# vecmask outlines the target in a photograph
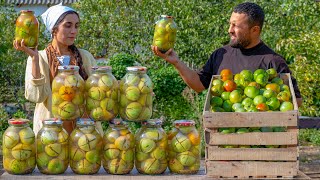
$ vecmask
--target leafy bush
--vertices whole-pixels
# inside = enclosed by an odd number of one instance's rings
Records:
[[[315,145],[320,146],[320,131],[317,129],[300,129],[299,132],[299,143],[301,144],[310,143]]]
[[[303,106],[299,108],[302,115],[309,116],[320,116],[320,70],[320,61],[319,57],[317,53],[309,53],[312,52],[316,52],[320,47],[320,32],[313,32],[306,34],[300,34],[292,38],[281,40],[278,44],[277,50],[284,53],[282,54],[291,55],[288,58],[292,60],[290,67],[293,72],[293,76],[295,76],[297,80],[303,99]]]
[[[126,67],[131,66],[133,66],[137,60],[137,58],[129,54],[125,53],[117,53],[119,54],[114,54],[110,59],[108,63],[108,65],[112,67],[112,72],[116,79],[120,80],[126,73]]]
[[[165,66],[163,67],[151,67],[153,68],[149,70],[150,77],[153,83],[154,83],[154,87],[155,99],[164,99],[162,98],[170,99],[171,96],[175,96],[180,95],[186,86],[186,85],[175,68],[172,66]]]
[[[3,139],[2,137],[4,132],[8,127],[9,126],[8,123],[8,119],[10,119],[9,115],[6,112],[1,106],[0,109],[0,145],[2,145],[2,139]]]
[[[179,28],[175,48],[181,59],[192,69],[199,69],[206,61],[213,50],[229,42],[228,29],[228,21],[233,8],[237,4],[245,1],[239,0],[226,2],[216,0],[208,1],[204,0],[174,1],[152,1],[82,0],[73,5],[80,12],[81,20],[81,30],[76,42],[77,46],[88,50],[96,57],[104,57],[111,60],[114,55],[124,53],[134,57],[139,64],[148,67],[150,76],[155,85],[156,98],[154,102],[154,117],[165,117],[165,129],[170,129],[171,122],[176,119],[197,119],[198,125],[200,126],[204,94],[181,93],[183,85],[182,81],[175,70],[163,60],[154,56],[150,48],[152,41],[155,22],[161,14],[173,15]],[[303,115],[314,116],[319,116],[319,85],[319,35],[320,23],[319,19],[320,5],[313,0],[281,1],[276,0],[262,1],[254,0],[264,9],[266,16],[262,37],[263,41],[286,59],[298,82],[304,101],[300,111]],[[0,102],[10,102],[23,103],[24,70],[26,65],[26,55],[13,49],[12,46],[14,23],[19,13],[14,11],[13,7],[5,5],[1,0],[0,23],[1,38],[0,49],[0,84]],[[124,74],[123,68],[132,62],[123,64],[116,60],[114,65],[110,64],[113,68],[114,73],[119,80]],[[42,33],[45,28],[41,25],[39,49],[43,49],[50,40]],[[138,128],[137,124],[132,124],[132,128]]]

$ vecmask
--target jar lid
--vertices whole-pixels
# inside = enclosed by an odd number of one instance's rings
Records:
[[[165,15],[161,15],[162,18],[173,18],[173,16]]]
[[[146,72],[147,70],[147,68],[143,66],[133,66],[131,67],[127,67],[126,69],[127,71],[136,72]]]
[[[61,125],[63,123],[61,119],[57,118],[50,118],[45,120],[44,119],[43,124],[48,125]]]
[[[71,65],[67,65],[69,66],[58,66],[58,70],[74,70],[78,71],[79,70],[79,66]]]
[[[76,123],[78,124],[76,125],[95,125],[95,121],[91,120],[93,119],[87,118],[79,118]]]
[[[30,12],[34,13],[34,11],[30,10],[21,10],[20,13],[30,13]]]
[[[124,121],[120,118],[114,118],[116,119],[111,119],[113,120],[109,121],[109,124],[114,125],[127,125],[127,122]]]
[[[112,67],[110,66],[94,66],[90,68],[93,70],[112,70]]]
[[[162,120],[158,119],[149,119],[151,120],[142,121],[141,124],[144,125],[162,125]]]
[[[195,124],[196,123],[192,120],[176,120],[175,122],[174,120],[174,125],[177,126],[194,126]]]
[[[14,125],[21,125],[29,123],[29,120],[28,119],[24,119],[21,118],[17,119],[9,119],[8,122],[9,124]]]

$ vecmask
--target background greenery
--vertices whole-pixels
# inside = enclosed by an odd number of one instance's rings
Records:
[[[182,1],[178,0],[141,1],[137,0],[128,1],[122,0],[82,0],[72,6],[79,11],[81,16],[81,30],[76,42],[77,46],[88,50],[96,57],[105,57],[113,67],[113,73],[120,79],[123,75],[125,65],[139,64],[147,67],[149,75],[153,81],[155,94],[153,118],[160,118],[164,120],[164,129],[169,130],[174,120],[181,119],[194,119],[201,128],[201,117],[206,91],[198,94],[188,89],[174,68],[163,60],[156,57],[152,54],[150,46],[152,42],[154,25],[161,14],[173,15],[179,28],[175,49],[183,61],[190,67],[196,70],[200,69],[213,51],[230,41],[227,31],[229,25],[228,21],[233,8],[237,4],[245,1],[195,0]],[[303,97],[303,105],[299,110],[301,115],[312,116],[320,116],[320,68],[319,64],[320,28],[319,16],[320,12],[320,4],[312,0],[277,0],[259,1],[251,1],[256,2],[264,9],[266,16],[262,37],[263,41],[286,59],[297,81]],[[1,0],[0,23],[0,84],[0,103],[14,103],[23,112],[27,113],[27,102],[24,98],[24,71],[26,64],[26,55],[13,49],[12,44],[14,37],[15,20],[19,14],[13,10],[12,6],[5,5]],[[43,49],[49,42],[49,38],[42,33],[40,37],[39,49]],[[2,122],[8,117],[0,113]],[[132,129],[136,130],[139,125],[131,124]],[[2,130],[6,128],[6,123],[1,123]],[[28,113],[28,118],[32,118],[32,114]],[[45,26],[41,25],[41,33]]]

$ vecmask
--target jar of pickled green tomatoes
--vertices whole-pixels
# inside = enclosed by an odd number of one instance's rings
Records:
[[[29,120],[25,119],[9,119],[8,122],[9,126],[6,130],[3,135],[3,164],[4,170],[10,174],[19,175],[32,173],[36,165],[36,150],[35,135],[29,125]]]
[[[109,126],[105,133],[103,137],[104,150],[103,151],[103,166],[106,171],[110,174],[128,174],[133,169],[134,165],[134,149],[135,145],[134,136],[128,128],[127,123],[119,119],[114,119],[109,122]]]
[[[125,76],[121,79],[120,84],[120,103],[119,114],[122,119],[132,121],[139,122],[150,119],[152,115],[152,104],[153,88],[153,84],[151,80],[146,73],[148,68],[140,66],[135,66],[131,67],[127,67],[127,72]]]
[[[168,167],[172,173],[185,174],[192,174],[197,173],[200,167],[200,141],[201,139],[199,133],[195,127],[195,122],[192,120],[178,120],[173,123],[174,127],[168,134]]]
[[[167,159],[166,152],[168,140],[167,142],[167,136],[165,132],[161,126],[163,121],[156,119],[151,120],[143,121],[142,126],[138,131],[135,136],[135,145],[136,143],[135,151],[135,165],[139,173],[152,175],[157,174],[161,174],[166,170],[167,166]]]
[[[37,135],[37,166],[40,172],[46,174],[61,174],[65,172],[68,167],[69,163],[69,157],[68,152],[69,154],[68,144],[69,136],[66,130],[62,126],[62,121],[57,118],[52,118],[43,121],[43,126],[40,130]]]
[[[96,130],[94,121],[88,118],[82,118],[77,120],[77,124],[75,128],[70,135],[69,146],[69,156],[70,156],[69,160],[70,166],[73,172],[77,174],[94,174],[98,172],[101,166],[101,152],[103,143],[102,138],[98,131]]]

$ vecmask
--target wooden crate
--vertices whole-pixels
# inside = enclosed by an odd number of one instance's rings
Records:
[[[210,107],[210,103],[211,95],[209,91],[207,95],[203,113],[203,125],[205,132],[204,134],[206,143],[205,157],[206,169],[206,175],[211,177],[220,178],[293,178],[298,175],[299,168],[298,139],[298,108],[291,80],[290,74],[280,74],[280,76],[289,87],[291,92],[294,110],[285,112],[211,112]],[[227,127],[280,127],[278,126],[287,127],[287,132],[252,132],[241,134],[222,134],[218,132],[218,128]],[[281,145],[283,148],[221,148],[220,145]],[[215,76],[212,78],[219,78],[219,76]],[[209,90],[212,85],[210,84]]]

